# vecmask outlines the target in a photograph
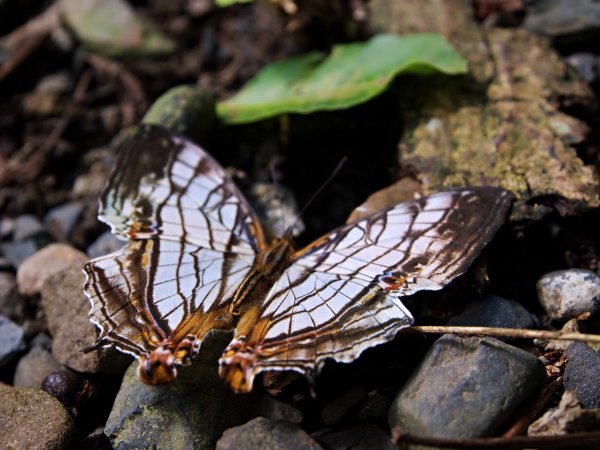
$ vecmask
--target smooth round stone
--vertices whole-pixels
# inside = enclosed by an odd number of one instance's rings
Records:
[[[479,326],[505,328],[518,328],[522,329],[537,328],[537,319],[523,307],[519,302],[491,294],[486,296],[482,300],[471,303],[460,315],[456,316],[449,320],[448,325],[457,326]],[[506,342],[511,342],[510,338],[503,338],[499,340]]]
[[[3,449],[33,449],[56,450],[68,449],[74,432],[74,424],[71,417],[63,406],[53,397],[39,389],[29,388],[13,388],[0,385],[0,444]]]
[[[88,261],[88,257],[82,252],[66,244],[57,243],[49,245],[36,253],[23,262],[19,267],[17,274],[17,280],[19,291],[22,295],[30,296],[39,293],[44,282],[50,275],[60,271],[68,266],[77,265],[81,271],[84,264]]]
[[[235,450],[239,449],[252,450],[277,450],[281,449],[296,450],[320,450],[323,448],[303,430],[296,425],[283,421],[274,421],[261,417],[257,417],[246,424],[226,430],[217,443],[216,450]]]
[[[61,241],[66,241],[80,219],[86,204],[80,201],[76,201],[61,205],[49,211],[45,216],[44,220],[49,230],[56,240]]]
[[[149,386],[141,383],[137,375],[138,361],[134,362],[126,372],[120,389],[105,427],[105,432],[115,449],[151,448],[159,443],[158,449],[186,448],[201,449],[214,449],[216,443],[226,429],[245,423],[259,414],[260,406],[260,395],[256,393],[245,395],[235,394],[218,376],[218,359],[231,338],[229,333],[214,332],[203,340],[200,352],[190,366],[179,369],[176,381],[163,386]]]
[[[25,356],[20,359],[16,368],[13,384],[17,387],[27,387],[40,388],[44,379],[50,373],[62,370],[63,368],[54,358],[49,352],[38,346],[31,349]]]
[[[563,383],[566,389],[574,391],[579,401],[584,408],[600,408],[600,386],[598,382],[600,379],[600,355],[586,344],[582,342],[574,342],[566,349],[565,354],[567,361],[565,368]]]
[[[541,277],[537,284],[538,297],[544,309],[551,318],[557,320],[564,320],[575,318],[584,313],[595,313],[600,311],[600,277],[593,271],[581,269],[570,269],[551,272]]]
[[[0,315],[0,367],[4,366],[7,363],[18,353],[25,349],[24,334],[23,329],[19,326],[5,317]]]
[[[505,421],[543,382],[546,376],[544,365],[532,354],[492,338],[458,337],[444,334],[433,346],[398,394],[389,412],[390,428],[399,427],[414,434],[437,437],[460,438],[489,436],[503,426]]]
[[[81,373],[99,373],[115,375],[120,375],[124,372],[131,361],[130,357],[111,348],[100,349],[86,353],[81,351],[95,342],[97,335],[97,327],[91,323],[88,316],[90,305],[82,290],[85,278],[80,264],[71,264],[48,276],[43,283],[41,290],[41,306],[47,316],[48,328],[53,337],[52,346],[52,354],[59,363]]]
[[[85,250],[90,258],[95,258],[109,254],[114,252],[126,245],[126,242],[119,239],[113,235],[110,231],[107,231],[101,235]]]
[[[41,233],[47,232],[44,225],[39,221],[37,217],[27,214],[28,215],[23,215],[16,218],[13,225],[13,241],[21,241],[35,236]]]

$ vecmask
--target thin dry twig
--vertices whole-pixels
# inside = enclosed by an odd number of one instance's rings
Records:
[[[558,340],[575,341],[590,343],[600,343],[600,335],[571,332],[540,330],[503,328],[470,326],[413,326],[404,330],[407,332],[416,332],[430,334],[442,334],[471,335],[501,337],[508,337],[524,339]]]
[[[142,111],[146,109],[147,103],[146,95],[141,82],[134,74],[129,71],[121,64],[116,61],[111,60],[96,54],[87,54],[86,60],[98,73],[105,74],[114,79],[122,86],[122,95],[120,99],[120,104],[124,125],[131,125],[137,121],[137,111]]]
[[[59,14],[57,5],[53,4],[43,12],[9,34],[0,39],[0,47],[2,47],[8,56],[6,60],[0,67],[0,82],[4,79],[11,73],[32,54],[59,25]]]

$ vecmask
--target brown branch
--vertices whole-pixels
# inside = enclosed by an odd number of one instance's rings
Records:
[[[524,339],[558,340],[577,341],[589,343],[600,343],[600,335],[571,332],[524,329],[469,326],[413,326],[403,331],[408,332],[416,332],[430,334],[442,334],[471,335],[501,337],[508,337]]]
[[[394,427],[392,431],[392,441],[395,445],[406,444],[410,444],[437,447],[472,449],[497,450],[520,450],[524,448],[552,449],[575,448],[583,448],[589,446],[600,446],[600,432],[596,431],[592,432],[582,432],[556,436],[523,436],[513,437],[469,438],[461,439],[426,437],[412,435],[408,433],[400,427]]]
[[[0,67],[0,82],[4,79],[11,73],[33,53],[45,40],[52,31],[59,26],[59,17],[57,5],[54,4],[38,15],[0,40],[0,45],[8,55],[7,59]]]

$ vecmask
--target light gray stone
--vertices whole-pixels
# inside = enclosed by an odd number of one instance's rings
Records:
[[[551,318],[557,320],[566,320],[577,317],[585,312],[594,313],[600,312],[600,277],[593,271],[581,269],[567,269],[548,273],[541,277],[537,284],[538,297],[544,309]]]
[[[25,349],[24,334],[23,329],[19,326],[5,317],[0,315],[0,367],[4,366],[7,363],[18,353]]]
[[[31,349],[25,356],[20,359],[15,372],[13,385],[17,387],[25,387],[40,388],[45,377],[52,372],[63,370],[63,368],[54,358],[49,352],[38,346]]]

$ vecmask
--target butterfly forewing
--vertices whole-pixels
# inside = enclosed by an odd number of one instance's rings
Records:
[[[256,254],[264,245],[260,226],[249,206],[219,164],[197,146],[160,128],[144,126],[137,129],[120,147],[115,166],[110,176],[101,200],[100,218],[111,226],[115,234],[133,241],[116,253],[92,261],[85,266],[87,277],[85,291],[92,303],[91,319],[102,329],[98,344],[114,343],[123,351],[140,355],[150,351],[193,315],[196,322],[208,321],[202,314],[218,308],[226,310],[233,293],[250,270]]]
[[[438,290],[465,271],[503,222],[513,196],[505,190],[493,188],[474,188],[444,192],[400,205],[343,227],[325,236],[297,254],[293,262],[269,292],[254,330],[244,351],[252,353],[252,368],[246,369],[247,384],[251,386],[253,376],[260,371],[289,369],[311,374],[327,357],[342,362],[352,361],[365,349],[390,340],[398,330],[412,324],[413,318],[401,302],[401,298],[422,290]]]

